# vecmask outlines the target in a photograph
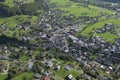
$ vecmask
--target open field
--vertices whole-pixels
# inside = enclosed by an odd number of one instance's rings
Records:
[[[55,3],[59,6],[57,7],[61,9],[61,10],[68,11],[68,13],[63,15],[67,15],[74,14],[76,16],[91,16],[89,17],[99,16],[101,12],[104,13],[108,14],[108,15],[113,13],[113,11],[102,8],[95,6],[92,5],[84,6],[80,3],[76,3],[68,0],[51,0],[51,3]]]
[[[32,25],[33,24],[36,23],[37,19],[37,16],[33,16],[23,15],[16,15],[18,16],[14,16],[5,18],[0,18],[0,23],[1,27],[4,23],[8,23],[6,24],[7,28],[11,28],[11,29],[15,28],[17,24],[21,24],[27,21],[30,21]],[[8,36],[12,37],[12,36],[14,32],[18,34],[17,35],[20,33],[27,33],[27,31],[23,31],[16,29],[14,31],[12,30],[7,30],[3,32]]]
[[[7,75],[5,74],[1,74],[0,72],[0,80],[2,80],[6,79]]]
[[[8,27],[15,27],[16,24],[20,24],[26,21],[29,21],[33,23],[37,20],[37,17],[35,16],[29,17],[31,16],[25,15],[18,15],[14,16],[5,18],[0,18],[0,24],[2,24],[6,22],[8,25]]]
[[[25,77],[27,80],[31,80],[30,79],[33,75],[33,73],[23,72],[25,73],[23,73],[16,77],[11,80],[24,80]]]

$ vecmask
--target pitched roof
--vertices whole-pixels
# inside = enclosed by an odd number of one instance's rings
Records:
[[[51,79],[47,76],[44,76],[44,78],[43,76],[41,80],[49,80]]]

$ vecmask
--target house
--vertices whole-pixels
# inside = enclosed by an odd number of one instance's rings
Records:
[[[7,56],[0,54],[0,60],[9,60],[9,58]]]
[[[59,65],[54,68],[56,70],[60,70],[61,67]]]
[[[64,69],[69,71],[71,68],[70,66],[65,66],[65,68]]]
[[[103,65],[100,66],[101,69],[105,69],[106,67]]]
[[[48,23],[46,23],[45,26],[45,28],[48,28],[52,26]]]
[[[50,60],[51,61],[46,60],[42,62],[44,63],[43,64],[48,67],[52,67],[53,66],[53,62]]]
[[[27,64],[29,69],[31,70],[33,67],[34,63],[32,62],[30,62]]]
[[[53,74],[51,71],[46,71],[43,73],[45,76],[49,76]]]
[[[50,77],[46,76],[44,76],[39,80],[50,80]]]
[[[68,80],[72,80],[73,78],[72,74],[70,74],[67,76]]]
[[[98,77],[98,80],[106,80],[106,78],[104,76],[100,74]]]
[[[120,12],[120,9],[116,9],[117,12]]]
[[[41,77],[41,75],[37,73],[35,73],[34,78],[36,79],[40,79]]]
[[[75,44],[78,40],[78,38],[74,37],[76,36],[70,35],[69,34],[69,38],[71,38]]]
[[[82,74],[81,77],[83,79],[88,80],[92,80],[91,76],[90,76],[86,74]]]

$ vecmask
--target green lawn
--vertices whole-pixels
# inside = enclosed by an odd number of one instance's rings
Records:
[[[49,69],[53,72],[54,72],[56,80],[64,80],[64,78],[70,74],[72,74],[74,78],[78,76],[83,73],[82,69],[79,68],[78,70],[71,68],[69,71],[64,69],[65,66],[73,64],[74,65],[76,65],[74,66],[78,68],[78,64],[75,63],[77,62],[72,61],[74,62],[59,60],[61,59],[56,59],[56,62],[58,62],[58,64],[56,64],[61,66],[61,69],[57,71],[56,71],[52,69]]]
[[[9,27],[15,27],[16,24],[18,24],[22,23],[26,21],[31,21],[33,23],[37,20],[37,16],[34,16],[30,17],[27,15],[18,15],[14,16],[5,18],[0,18],[0,24],[4,24],[2,23],[7,22]]]
[[[104,8],[96,7],[96,6],[89,5],[88,7],[89,7],[89,8],[86,8],[81,6],[79,8],[75,2],[71,7],[65,7],[65,8],[61,8],[61,10],[68,11],[68,13],[64,15],[70,15],[70,14],[74,14],[75,16],[90,16],[90,17],[99,16],[101,12],[106,13],[106,14],[112,14],[114,12],[109,10],[111,10],[103,9]],[[89,9],[90,8],[90,9]]]
[[[28,60],[28,57],[24,55],[20,57],[20,61],[24,62]]]
[[[31,73],[25,72],[12,79],[13,80],[25,80],[22,78],[26,77],[27,79],[28,80],[32,79],[31,78],[34,74],[35,73]]]
[[[17,35],[20,33],[26,33],[29,31],[19,30],[15,27],[17,26],[15,25],[23,23],[26,21],[30,21],[32,24],[36,23],[37,19],[37,16],[33,16],[31,17],[27,15],[16,15],[18,16],[14,16],[5,18],[0,18],[0,25],[6,22],[7,23],[7,27],[9,30],[4,31],[5,35],[12,37],[14,32],[18,34]],[[14,31],[9,29],[10,28],[15,28],[15,30]]]
[[[69,71],[68,71],[63,68],[59,69],[61,70],[55,71],[55,75],[56,75],[58,79],[59,77],[64,79],[67,75],[71,74],[75,77],[79,76],[82,72],[82,70],[77,70],[79,71],[72,69]]]
[[[4,80],[8,77],[7,76],[6,74],[1,74],[0,72],[0,80]]]
[[[65,5],[69,3],[71,1],[67,0],[51,0],[50,3],[56,3],[58,5]]]
[[[114,42],[114,39],[119,37],[108,32],[105,33],[101,34],[95,34],[98,36],[105,39],[107,42]]]
[[[56,3],[61,10],[68,11],[68,13],[63,15],[67,15],[74,14],[76,16],[91,16],[89,17],[99,16],[100,14],[100,12],[108,14],[108,15],[113,13],[113,11],[106,9],[91,5],[88,5],[88,7],[78,6],[78,3],[73,2],[69,0],[51,0],[51,3]]]

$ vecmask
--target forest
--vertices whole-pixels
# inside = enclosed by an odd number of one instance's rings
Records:
[[[0,3],[0,17],[8,17],[16,15],[37,15],[39,10],[46,10],[47,8],[44,3],[37,0],[33,3],[27,3],[19,5],[20,6],[16,5],[15,7],[10,7],[4,4]],[[0,0],[3,1],[5,0]]]

